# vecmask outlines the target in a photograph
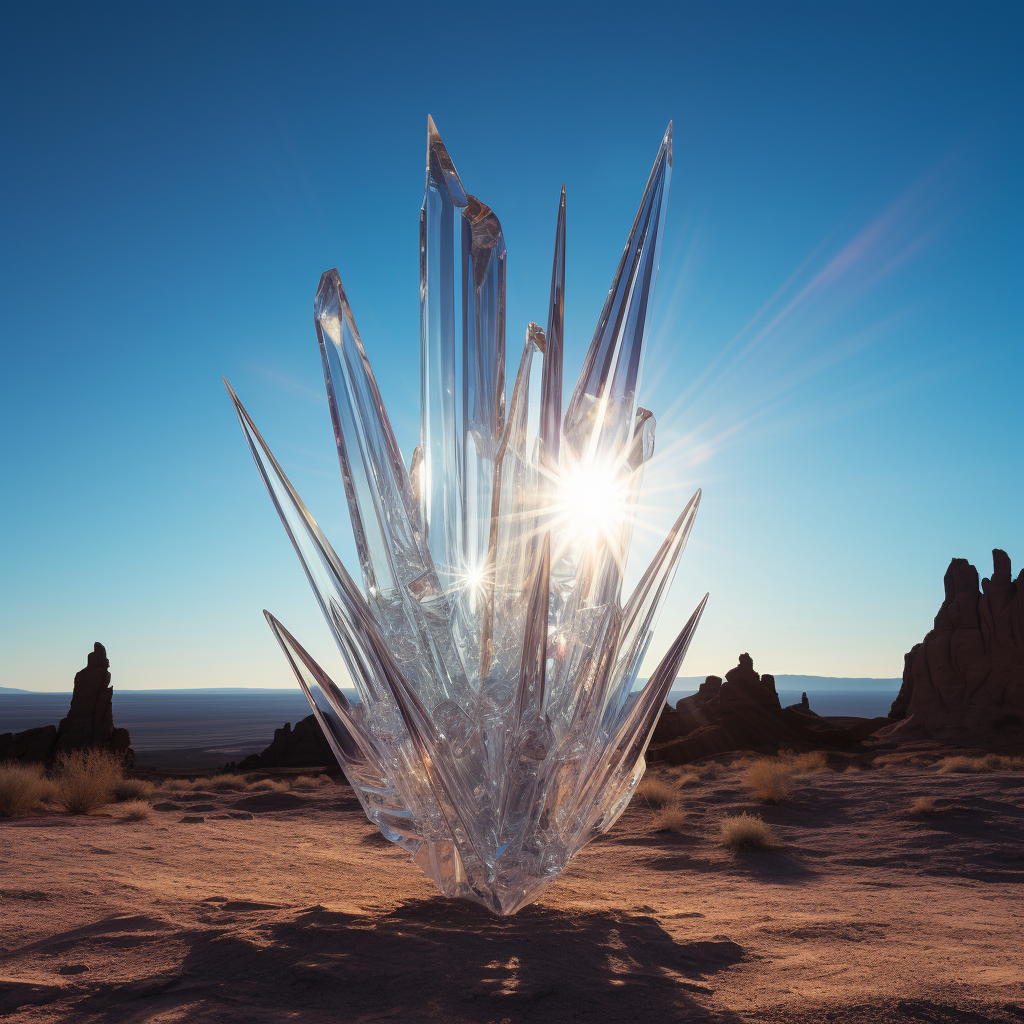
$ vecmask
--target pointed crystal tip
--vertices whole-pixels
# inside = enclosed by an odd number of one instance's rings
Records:
[[[663,138],[663,144],[667,149],[667,162],[669,167],[673,167],[673,121],[670,119]]]
[[[457,171],[433,120],[432,116],[428,114],[427,151],[427,176],[428,186],[431,176],[431,169],[432,158],[437,161],[436,172],[440,173],[451,197],[453,204],[458,207],[465,207],[468,201],[466,193]]]

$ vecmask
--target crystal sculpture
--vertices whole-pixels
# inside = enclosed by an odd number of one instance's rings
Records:
[[[432,120],[428,118],[426,189],[420,216],[421,383],[420,443],[406,468],[337,270],[323,273],[315,298],[314,317],[343,481],[360,564],[362,589],[349,575],[230,386],[229,392],[254,459],[339,646],[357,700],[350,700],[272,614],[267,619],[370,821],[407,852],[446,896],[470,898],[498,914],[511,914],[537,897],[586,843],[610,828],[627,805],[645,769],[644,751],[702,613],[706,595],[644,686],[637,677],[697,510],[700,491],[688,502],[630,597],[622,602],[622,579],[644,467],[653,455],[655,418],[636,404],[672,170],[672,129],[666,131],[576,387],[562,412],[565,188],[560,197],[546,329],[530,322],[510,395],[505,388],[505,246],[498,216],[466,191]]]

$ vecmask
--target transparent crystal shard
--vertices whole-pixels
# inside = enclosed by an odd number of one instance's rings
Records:
[[[426,184],[420,219],[421,391],[420,443],[423,463],[422,520],[436,571],[446,591],[450,589],[459,571],[462,548],[462,508],[461,439],[457,416],[458,377],[456,353],[455,258],[455,211],[468,207],[469,199],[432,119],[428,117]]]
[[[565,416],[564,431],[566,440],[580,456],[586,447],[602,455],[626,442],[632,427],[636,395],[641,376],[643,348],[649,328],[649,308],[656,280],[672,171],[672,127],[671,122],[666,131],[648,181],[647,186],[609,292],[581,373]]]
[[[463,560],[475,583],[486,561],[489,540],[494,463],[504,427],[505,409],[505,245],[499,221],[489,208],[471,196],[462,212],[463,330],[463,408],[462,412],[465,501],[462,510],[464,545]],[[473,595],[478,586],[467,587]]]
[[[387,760],[364,719],[365,706],[351,704],[341,690],[272,614],[264,610],[265,617],[313,710],[314,715],[346,776],[369,818],[393,840],[415,855],[421,843],[415,821],[404,807],[386,772]]]
[[[671,126],[666,134],[572,400],[561,414],[566,236],[564,185],[559,203],[546,330],[529,323],[507,408],[505,386],[505,245],[500,223],[489,207],[466,193],[432,121],[428,121],[427,180],[421,216],[421,437],[407,472],[337,271],[324,273],[315,300],[315,321],[340,464],[363,582],[360,592],[230,387],[229,392],[251,452],[335,637],[358,701],[351,701],[271,614],[268,622],[368,817],[433,879],[443,894],[472,900],[507,915],[536,898],[586,843],[613,825],[645,770],[644,751],[707,600],[701,603],[644,687],[636,683],[699,505],[699,490],[683,510],[629,599],[622,601],[623,572],[639,508],[644,469],[654,454],[655,417],[635,402],[671,174]]]
[[[700,504],[701,492],[699,489],[688,502],[630,597],[624,609],[617,646],[616,662],[611,674],[605,714],[613,720],[617,717],[636,681],[642,662],[648,651],[664,599],[670,588],[681,556],[684,550]]]
[[[482,689],[498,679],[504,693],[518,668],[522,644],[524,613],[522,594],[535,565],[535,555],[539,546],[540,505],[536,459],[538,418],[530,418],[531,389],[535,391],[537,356],[542,356],[543,333],[536,324],[529,324],[509,406],[505,429],[496,453],[492,495],[492,506],[486,576],[481,671]]]
[[[619,717],[616,727],[607,734],[604,754],[599,771],[588,776],[578,799],[578,806],[589,810],[577,816],[576,842],[588,840],[587,830],[592,828],[595,835],[608,830],[624,809],[644,770],[643,756],[671,687],[677,675],[709,597],[705,595],[643,689],[631,699]]]
[[[564,318],[565,253],[565,187],[563,183],[559,202],[546,334],[546,350],[541,403],[540,432],[546,455],[552,467],[558,465],[561,431],[562,377]]]
[[[449,605],[417,528],[411,484],[337,271],[323,274],[314,304],[314,315],[343,480],[368,600],[383,633],[410,651],[408,673],[419,692],[437,699],[466,700],[468,684],[449,624]]]

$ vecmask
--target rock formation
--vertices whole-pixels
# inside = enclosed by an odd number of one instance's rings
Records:
[[[113,726],[112,701],[113,689],[110,683],[109,663],[103,645],[97,642],[92,653],[88,655],[86,668],[75,674],[70,711],[57,728],[51,725],[14,734],[0,734],[0,760],[40,761],[49,762],[60,752],[91,748],[107,749],[122,756],[129,767],[134,761],[128,730]]]
[[[29,729],[16,734],[8,733],[0,735],[0,763],[7,760],[27,762],[47,762],[53,759],[57,736],[57,730],[54,725]]]
[[[835,728],[827,719],[818,717],[808,707],[781,708],[773,675],[756,673],[750,654],[741,654],[738,665],[727,673],[724,680],[710,675],[697,693],[678,701],[674,710],[667,705],[656,727],[648,754],[648,760],[682,764],[715,754],[746,750],[805,749],[824,746],[850,746],[887,724],[887,718],[869,719],[845,728]]]
[[[113,727],[112,691],[109,663],[104,646],[97,642],[92,653],[88,655],[86,668],[76,673],[71,704],[67,717],[62,720],[57,731],[56,752],[90,748],[102,748],[135,759],[130,749],[130,738],[127,729]]]
[[[924,738],[976,746],[1010,747],[1024,743],[1024,572],[1012,581],[1010,557],[1002,550],[994,549],[992,578],[983,580],[980,593],[978,570],[965,559],[953,558],[944,576],[945,597],[930,632],[906,655],[902,687],[889,715],[897,723],[883,733],[886,739]]]
[[[294,730],[288,722],[281,729],[276,729],[272,743],[259,754],[250,755],[236,766],[229,764],[226,768],[245,771],[263,768],[286,767],[319,767],[338,763],[315,717],[311,715],[296,724]]]

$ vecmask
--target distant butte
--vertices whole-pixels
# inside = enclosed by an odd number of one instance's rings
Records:
[[[880,735],[895,741],[925,739],[1001,749],[1019,747],[1024,740],[1024,571],[1013,581],[1008,553],[994,548],[992,577],[983,580],[980,592],[978,570],[965,559],[953,557],[944,577],[945,596],[930,632],[906,654],[902,687],[888,717],[897,722]]]
[[[807,703],[782,708],[773,675],[756,673],[750,654],[739,655],[738,665],[726,673],[724,681],[719,676],[708,676],[697,693],[679,700],[674,708],[666,706],[655,729],[648,758],[652,762],[662,761],[674,764],[684,764],[717,754],[747,750],[774,751],[781,748],[802,749],[827,746],[846,747],[856,744],[887,724],[886,718],[864,719],[849,726],[849,718],[840,726],[813,713]]]
[[[51,725],[27,730],[17,734],[7,733],[0,735],[0,762],[7,760],[50,762],[60,752],[91,748],[104,748],[122,756],[126,767],[135,763],[128,730],[114,727],[112,703],[113,691],[108,659],[103,645],[97,641],[87,659],[87,666],[75,675],[70,711],[57,728]]]

